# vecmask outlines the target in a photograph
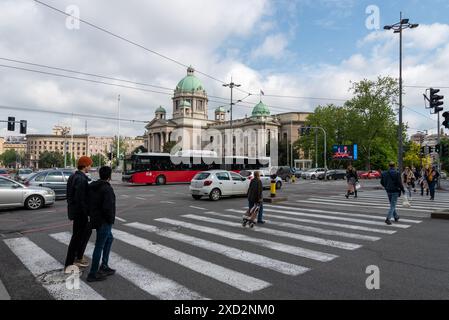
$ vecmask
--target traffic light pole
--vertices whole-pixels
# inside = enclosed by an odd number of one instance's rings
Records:
[[[438,112],[437,119],[437,128],[438,132],[437,137],[437,142],[439,146],[438,159],[437,165],[438,171],[439,174],[441,171],[441,159],[442,151],[440,135],[440,112]],[[437,182],[437,188],[439,189],[441,188],[440,179],[438,179]]]
[[[326,170],[327,168],[327,133],[325,129],[321,127],[308,127],[306,128],[313,129],[319,129],[323,131],[324,135],[324,166]]]

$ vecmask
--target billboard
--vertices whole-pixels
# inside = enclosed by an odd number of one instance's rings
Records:
[[[335,160],[354,160],[354,161],[358,159],[358,146],[359,145],[356,144],[352,145],[334,145],[332,148],[332,159]]]

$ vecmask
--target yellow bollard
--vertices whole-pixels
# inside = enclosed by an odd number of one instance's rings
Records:
[[[270,193],[271,198],[277,197],[276,196],[276,184],[275,180],[271,180],[270,191],[271,195]]]
[[[292,183],[295,183],[296,181],[296,176],[294,175],[292,175]]]

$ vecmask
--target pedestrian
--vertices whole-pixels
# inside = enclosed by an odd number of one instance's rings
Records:
[[[433,165],[431,169],[426,171],[426,178],[428,185],[430,193],[430,200],[434,200],[435,192],[435,188],[439,178],[439,173],[435,165]]]
[[[405,194],[405,191],[401,181],[400,173],[395,169],[395,163],[390,161],[389,166],[389,170],[382,173],[381,184],[385,189],[387,193],[390,204],[390,208],[387,215],[385,222],[388,226],[392,224],[391,220],[393,217],[396,222],[399,221],[399,216],[396,211],[396,207],[398,199],[401,194],[401,192]]]
[[[115,192],[110,184],[112,169],[107,166],[99,168],[99,173],[100,179],[89,184],[90,206],[90,215],[92,228],[96,230],[96,242],[92,257],[92,263],[90,271],[87,278],[87,282],[100,281],[105,280],[107,276],[115,274],[115,270],[109,267],[108,262],[113,239],[112,230],[112,226],[115,222],[116,202]]]
[[[351,165],[349,165],[346,171],[347,187],[347,192],[345,196],[348,199],[351,194],[354,194],[354,198],[357,198],[357,190],[356,185],[358,181],[358,177],[356,169]]]
[[[420,175],[419,182],[418,180],[421,190],[421,196],[424,196],[424,191],[426,191],[426,196],[430,195],[429,194],[428,184],[427,181],[426,177],[428,168],[428,166],[421,168],[419,175]]]
[[[414,187],[415,176],[410,168],[407,166],[402,174],[402,182],[405,187],[407,190],[408,198],[411,199],[412,195],[412,190]]]
[[[92,231],[89,221],[88,179],[85,173],[88,173],[93,163],[93,161],[88,156],[82,156],[77,163],[78,170],[69,177],[67,184],[67,207],[69,220],[73,221],[73,230],[65,262],[65,272],[70,273],[72,272],[69,266],[74,265],[78,267],[86,267],[89,265],[88,261],[84,256],[85,249],[90,238]]]
[[[420,176],[419,177],[419,172],[416,167],[412,166],[412,169],[411,169],[414,176],[413,187],[413,192],[416,193],[416,183],[418,180]]]
[[[259,170],[254,172],[254,177],[251,181],[248,190],[248,203],[249,209],[253,208],[255,204],[259,204],[259,211],[257,221],[257,223],[264,224],[265,222],[263,219],[263,186],[262,182],[260,178],[260,174]]]

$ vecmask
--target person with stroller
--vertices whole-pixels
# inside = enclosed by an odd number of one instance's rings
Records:
[[[357,198],[357,190],[356,185],[358,181],[358,177],[356,169],[351,165],[349,165],[346,172],[347,186],[347,192],[345,196],[348,199],[350,195],[354,194],[354,198]]]
[[[249,212],[251,212],[251,210],[257,203],[259,206],[259,210],[257,218],[257,223],[260,224],[264,224],[265,222],[263,219],[263,186],[262,182],[260,178],[260,174],[259,170],[254,172],[254,177],[251,181],[249,186],[247,195],[248,197],[248,202]]]

